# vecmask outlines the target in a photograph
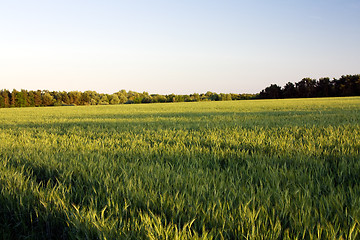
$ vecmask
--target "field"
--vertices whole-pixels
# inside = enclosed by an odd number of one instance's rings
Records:
[[[27,108],[0,109],[0,236],[4,239],[222,239],[360,239],[360,97],[334,98],[241,101],[69,107]]]

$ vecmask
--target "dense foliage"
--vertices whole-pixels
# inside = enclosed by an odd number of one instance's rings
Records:
[[[308,78],[304,78],[300,81],[294,84],[289,82],[283,87],[273,84],[261,91],[258,98],[268,99],[289,98],[302,98],[325,97],[332,97],[355,96],[360,96],[360,75],[347,75],[340,78],[331,80],[328,78],[320,78],[319,80]]]
[[[347,98],[328,98],[185,103],[39,108],[9,108],[0,110],[0,235],[5,239],[360,239],[360,97]]]
[[[0,90],[0,108],[17,107],[28,107],[51,106],[87,105],[107,105],[141,103],[187,102],[208,101],[221,101],[234,100],[251,99],[257,96],[254,94],[229,94],[208,92],[204,94],[178,95],[172,94],[166,95],[152,94],[150,95],[146,92],[140,93],[132,91],[128,91],[122,90],[113,94],[100,94],[94,91],[88,91],[82,92],[76,91],[66,92],[64,91],[60,92],[43,90],[31,91],[24,90],[18,91],[14,89],[12,92],[5,90]]]
[[[15,89],[11,92],[5,89],[0,90],[0,108],[17,107],[61,106],[82,105],[106,105],[142,103],[188,102],[209,101],[219,101],[240,100],[260,98],[261,99],[298,98],[325,97],[360,96],[360,75],[347,75],[337,79],[321,78],[317,80],[309,78],[305,78],[295,84],[288,82],[283,88],[275,84],[273,84],[263,90],[258,94],[253,94],[215,93],[210,91],[200,94],[196,93],[188,95],[178,95],[172,94],[166,95],[154,94],[150,94],[146,92],[141,93],[130,91],[122,90],[113,94],[103,94],[92,91],[79,92],[81,91],[62,92],[42,90],[32,91],[23,90],[19,91]]]

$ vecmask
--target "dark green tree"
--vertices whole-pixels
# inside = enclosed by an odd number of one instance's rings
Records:
[[[260,98],[273,99],[282,98],[282,94],[281,87],[275,84],[271,84],[271,85],[260,92]]]
[[[316,92],[315,96],[320,97],[324,97],[333,96],[333,87],[332,83],[329,78],[325,77],[327,78],[320,78],[316,83],[316,87],[315,85],[316,91]]]
[[[284,98],[293,98],[298,97],[297,91],[295,85],[293,83],[289,82],[284,86],[284,88],[282,90],[282,94]]]
[[[314,97],[315,95],[316,90],[315,88],[316,84],[316,80],[309,78],[303,78],[300,82],[296,83],[297,93],[298,91],[298,96],[303,98]]]

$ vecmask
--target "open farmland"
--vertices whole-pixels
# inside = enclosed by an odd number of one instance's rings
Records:
[[[229,102],[174,103],[164,104],[0,109],[0,234],[3,238],[34,239],[254,239],[360,239],[360,97],[347,98],[296,99],[278,100],[256,100]]]

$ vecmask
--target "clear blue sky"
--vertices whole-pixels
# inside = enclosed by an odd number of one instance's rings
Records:
[[[338,78],[342,75],[360,73],[360,0],[262,0],[179,0],[175,1],[143,0],[105,0],[99,1],[61,0],[20,0],[6,1],[0,0],[0,88],[34,90],[38,89],[59,90],[93,90],[105,93],[112,93],[121,89],[165,94],[169,93],[184,94],[209,91],[229,93],[256,93],[273,83],[283,86],[287,81],[296,82],[305,77],[317,78],[322,77]]]

